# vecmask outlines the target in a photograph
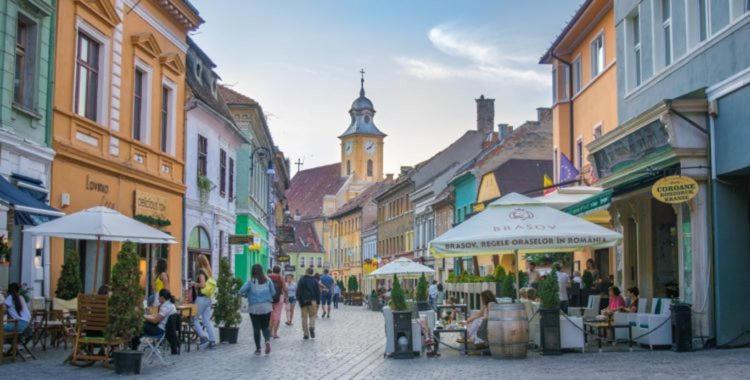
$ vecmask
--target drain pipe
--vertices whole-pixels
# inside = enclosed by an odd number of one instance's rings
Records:
[[[569,142],[569,147],[570,161],[574,160],[574,143],[575,139],[574,134],[574,117],[573,88],[573,77],[572,64],[553,53],[551,56],[562,63],[567,67],[568,77],[568,92],[569,114],[569,131],[570,135]]]

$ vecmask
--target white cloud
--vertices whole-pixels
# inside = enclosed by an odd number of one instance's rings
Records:
[[[495,46],[475,40],[463,33],[442,26],[438,26],[431,29],[428,33],[428,38],[434,47],[448,56],[465,59],[468,63],[461,65],[449,65],[432,60],[410,57],[396,57],[396,61],[403,69],[408,74],[421,79],[434,80],[457,78],[478,79],[484,80],[530,82],[537,85],[548,85],[549,81],[548,74],[539,68],[535,60],[531,57],[510,54],[499,51]]]

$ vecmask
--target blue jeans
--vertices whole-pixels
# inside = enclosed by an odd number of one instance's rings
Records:
[[[203,296],[197,297],[195,302],[198,309],[197,314],[193,319],[194,327],[199,336],[207,339],[212,342],[216,342],[214,327],[211,319],[212,319],[211,299]]]
[[[17,323],[7,323],[3,326],[3,330],[6,332],[21,332],[25,331],[28,326],[28,321],[18,320]]]

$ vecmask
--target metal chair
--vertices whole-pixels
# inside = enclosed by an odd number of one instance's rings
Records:
[[[165,360],[164,355],[162,351],[162,346],[164,346],[166,341],[166,334],[163,332],[157,335],[145,335],[141,337],[141,345],[145,345],[144,346],[145,361],[150,364],[152,363],[154,359],[158,359],[163,365],[171,364]]]

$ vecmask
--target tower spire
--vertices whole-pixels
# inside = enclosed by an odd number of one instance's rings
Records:
[[[363,68],[360,70],[361,78],[361,85],[360,96],[363,97],[365,96],[364,85],[364,76],[365,72]]]

